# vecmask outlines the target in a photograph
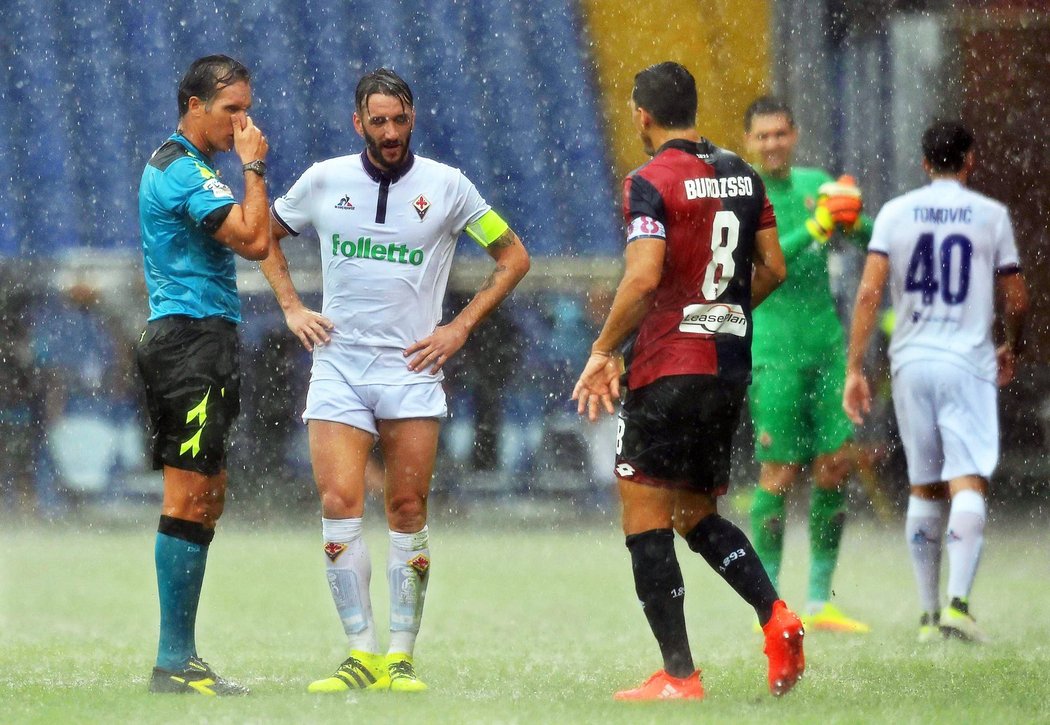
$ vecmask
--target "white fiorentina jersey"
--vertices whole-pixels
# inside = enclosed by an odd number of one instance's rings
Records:
[[[953,180],[937,180],[928,185],[889,201],[877,216],[868,251],[887,255],[890,263],[890,287],[896,320],[889,351],[894,372],[910,361],[940,359],[961,366],[981,378],[995,380],[997,369],[992,331],[995,313],[995,274],[1019,272],[1019,260],[1009,213],[1004,205],[978,193]]]
[[[314,163],[273,206],[274,217],[294,236],[312,225],[319,236],[323,281],[323,314],[334,323],[330,344],[315,347],[312,379],[340,379],[351,384],[409,384],[437,381],[443,377],[409,371],[403,352],[412,343],[430,335],[440,322],[443,300],[457,239],[464,228],[490,210],[472,183],[458,169],[412,154],[396,175],[385,174],[362,153]]]

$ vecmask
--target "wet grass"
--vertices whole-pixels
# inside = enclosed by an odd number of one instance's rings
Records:
[[[612,691],[638,682],[659,666],[657,653],[633,593],[626,550],[612,521],[564,522],[557,527],[487,523],[475,516],[465,524],[432,526],[434,568],[416,661],[432,691],[420,696],[393,696],[388,693],[327,697],[305,695],[306,682],[328,673],[346,654],[322,573],[316,522],[255,525],[231,515],[212,548],[197,634],[201,652],[218,670],[253,687],[251,698],[232,700],[150,696],[144,691],[155,645],[156,610],[152,561],[154,511],[137,523],[106,527],[57,524],[22,527],[0,522],[0,717],[3,723],[110,723],[539,722],[599,723],[672,722],[889,723],[1050,722],[1050,621],[1046,616],[1048,534],[1035,524],[993,525],[974,598],[974,611],[995,642],[980,648],[953,641],[921,646],[914,642],[917,620],[914,586],[899,526],[860,522],[849,531],[836,586],[837,603],[874,626],[871,635],[854,637],[813,633],[807,638],[808,675],[796,691],[777,701],[766,694],[760,637],[751,631],[752,614],[700,559],[681,547],[691,639],[709,694],[702,704],[664,703],[629,707],[610,701]],[[790,531],[783,589],[790,603],[804,595],[806,546],[801,520]],[[377,565],[372,587],[378,617],[385,622],[386,597],[381,575],[386,546],[384,531],[373,527],[366,532]]]

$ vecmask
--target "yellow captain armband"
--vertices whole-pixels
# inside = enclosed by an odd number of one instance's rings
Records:
[[[475,221],[467,225],[465,232],[483,248],[486,248],[500,237],[509,229],[509,225],[495,211],[490,209]]]

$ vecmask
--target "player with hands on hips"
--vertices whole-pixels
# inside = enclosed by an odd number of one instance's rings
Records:
[[[273,206],[271,255],[262,268],[285,315],[287,325],[314,356],[304,419],[307,424],[311,459],[321,504],[324,566],[331,594],[349,646],[349,655],[331,676],[310,683],[308,692],[325,693],[383,689],[415,693],[428,688],[415,671],[414,650],[431,570],[427,504],[437,448],[440,419],[447,415],[442,368],[460,349],[476,326],[507,297],[529,269],[529,256],[518,237],[459,170],[413,153],[409,147],[417,113],[412,92],[405,80],[389,69],[379,69],[363,76],[356,87],[353,125],[366,144],[363,152],[314,163]],[[370,596],[371,559],[362,534],[365,498],[365,466],[377,441],[385,464],[385,502],[388,537],[386,576],[390,600],[389,644],[381,654]],[[489,253],[495,268],[466,306],[448,324],[440,325],[443,299],[457,239],[464,232]],[[295,235],[312,226],[319,236],[324,296],[320,313],[306,308],[293,285],[280,241]]]

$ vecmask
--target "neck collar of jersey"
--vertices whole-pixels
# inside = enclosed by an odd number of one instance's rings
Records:
[[[684,139],[672,139],[667,141],[656,151],[655,156],[668,149],[677,149],[695,155],[709,155],[712,151],[710,142],[705,138],[701,137],[700,141],[692,141]]]
[[[367,151],[362,151],[361,156],[363,166],[366,172],[372,180],[378,183],[387,182],[393,183],[398,181],[408,173],[414,164],[414,154],[409,150],[402,165],[392,172],[381,168],[374,164],[368,156]]]
[[[191,154],[200,158],[206,162],[210,167],[214,167],[213,161],[184,136],[182,132],[178,130],[170,136],[168,140],[173,140],[184,146]]]

